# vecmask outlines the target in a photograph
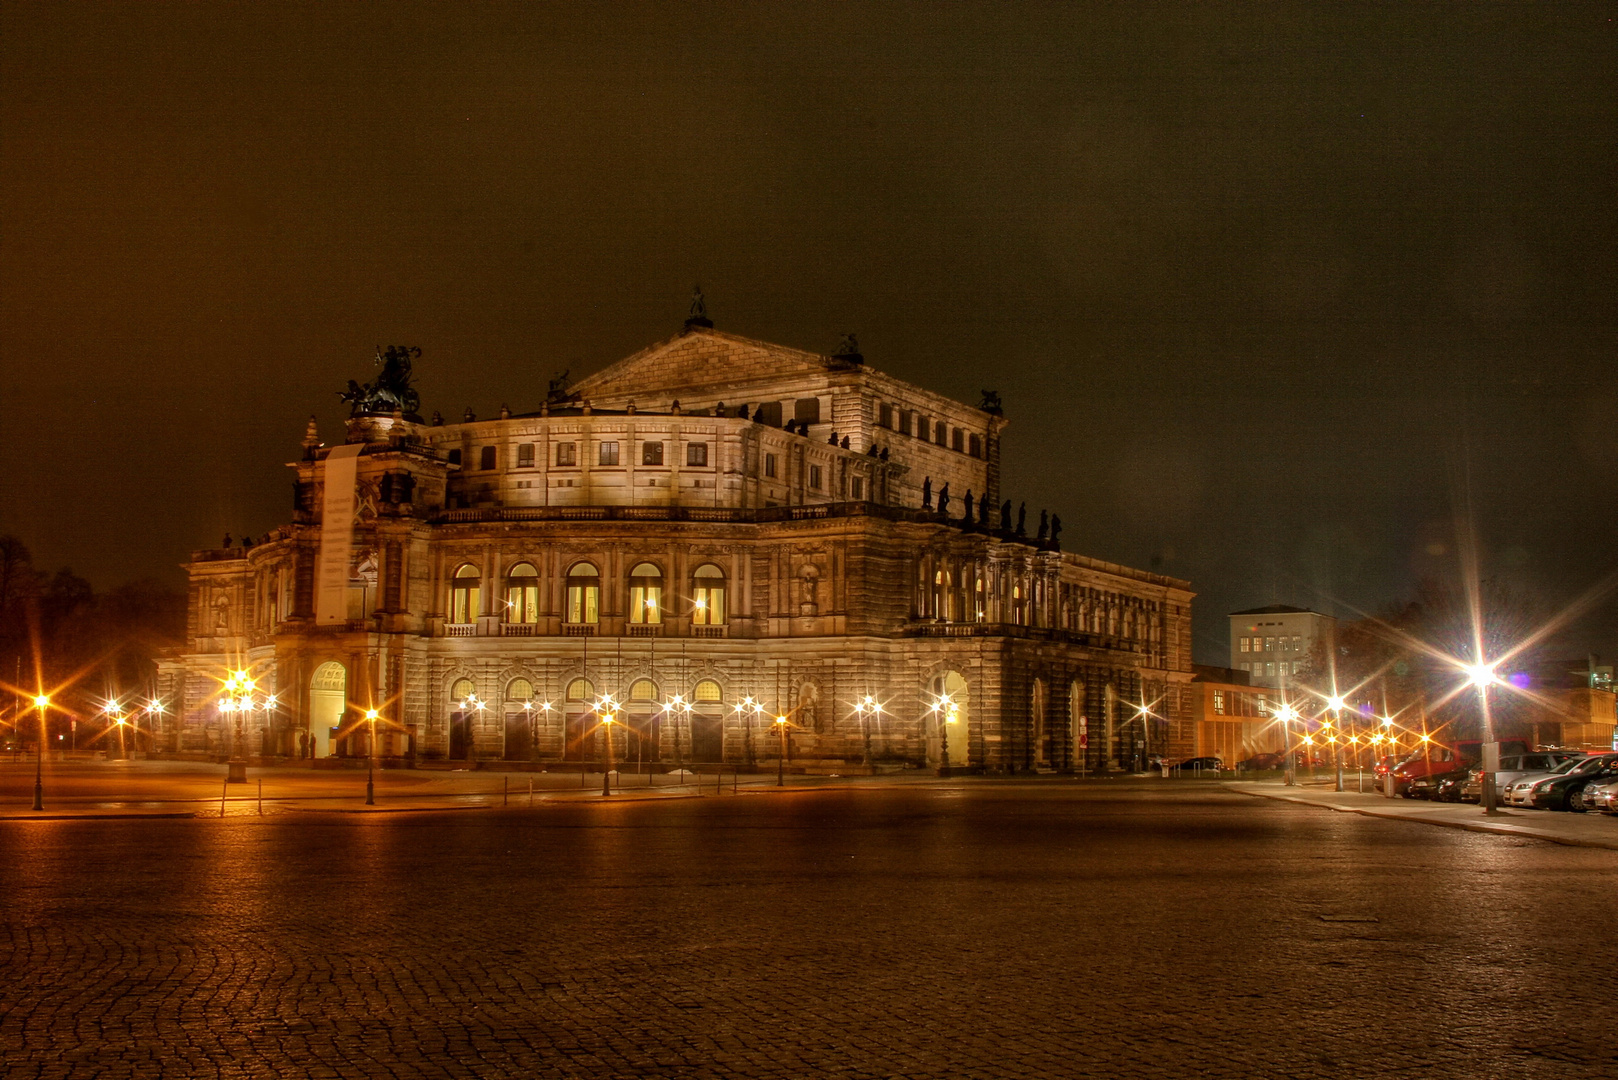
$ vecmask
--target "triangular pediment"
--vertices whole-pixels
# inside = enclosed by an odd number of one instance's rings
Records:
[[[820,376],[839,367],[840,362],[826,356],[704,328],[692,328],[675,337],[650,346],[583,379],[570,388],[570,392],[585,398],[602,401],[633,394],[679,396],[682,391],[690,392],[716,386],[737,386],[810,374]]]

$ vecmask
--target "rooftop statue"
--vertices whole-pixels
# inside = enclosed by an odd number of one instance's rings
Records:
[[[339,392],[339,399],[350,403],[352,416],[399,412],[409,415],[415,414],[420,404],[420,395],[411,385],[412,361],[421,355],[420,347],[390,346],[384,352],[379,346],[374,363],[382,369],[373,382],[362,385],[350,379],[347,391]]]

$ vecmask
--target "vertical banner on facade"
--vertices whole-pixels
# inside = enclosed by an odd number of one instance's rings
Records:
[[[316,624],[338,623],[347,620],[347,590],[350,567],[356,496],[357,459],[366,444],[346,444],[332,449],[325,460],[320,542],[316,571]]]

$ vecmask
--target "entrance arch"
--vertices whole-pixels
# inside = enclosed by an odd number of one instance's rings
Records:
[[[309,731],[315,757],[331,756],[334,733],[341,725],[346,708],[347,670],[341,663],[331,661],[320,665],[311,676],[310,688]]]
[[[946,733],[950,768],[961,768],[970,764],[969,688],[966,679],[958,672],[951,670],[937,676],[929,682],[925,718],[926,758],[929,764],[941,765]]]

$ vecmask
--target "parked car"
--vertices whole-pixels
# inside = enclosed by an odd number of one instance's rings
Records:
[[[1199,771],[1217,771],[1223,768],[1222,759],[1216,756],[1204,756],[1187,759],[1173,767],[1183,773],[1191,773]]]
[[[1584,802],[1587,809],[1618,815],[1618,781],[1603,783],[1596,783],[1584,789]]]
[[[1260,753],[1237,762],[1236,767],[1239,771],[1275,770],[1284,768],[1286,759],[1284,754],[1276,753]]]
[[[1463,768],[1441,773],[1430,773],[1413,778],[1406,786],[1402,793],[1405,798],[1416,799],[1434,799],[1438,796],[1440,785],[1448,781],[1464,781],[1468,771]]]
[[[1592,755],[1575,763],[1575,767],[1563,775],[1536,783],[1531,790],[1530,801],[1535,808],[1579,812],[1585,812],[1584,791],[1589,785],[1618,778],[1618,753]]]
[[[1586,756],[1583,751],[1563,750],[1546,750],[1519,754],[1503,755],[1500,760],[1500,769],[1496,774],[1496,793],[1503,793],[1510,784],[1530,774],[1543,774],[1558,767],[1567,761],[1579,759]],[[1461,792],[1461,800],[1468,802],[1480,802],[1482,793],[1482,769],[1477,767]]]
[[[1509,806],[1532,807],[1530,793],[1535,784],[1561,776],[1578,766],[1585,758],[1575,758],[1564,762],[1560,765],[1543,773],[1525,775],[1512,782],[1501,791],[1502,802]]]
[[[1434,801],[1457,803],[1464,801],[1463,794],[1464,786],[1475,773],[1480,773],[1478,769],[1460,770],[1440,777],[1433,795]]]

